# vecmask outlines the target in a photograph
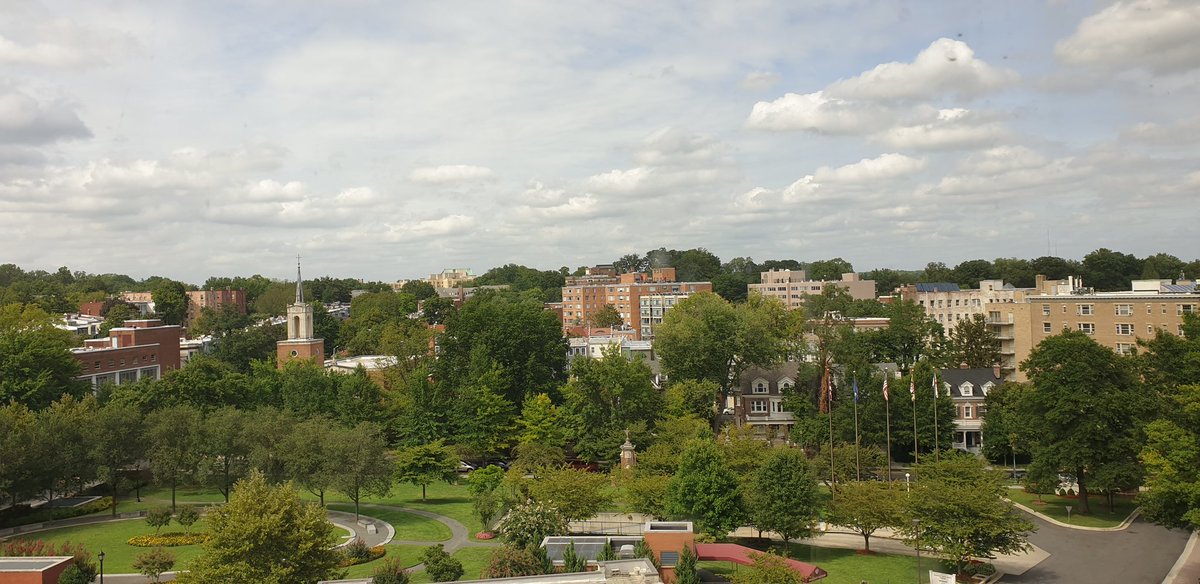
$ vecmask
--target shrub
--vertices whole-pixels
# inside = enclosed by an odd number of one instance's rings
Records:
[[[176,516],[176,522],[183,526],[186,532],[190,532],[190,527],[200,519],[200,513],[194,506],[187,506],[179,509],[179,510]]]
[[[567,533],[567,520],[553,507],[534,502],[528,502],[512,509],[502,522],[500,531],[503,537],[510,543],[518,547],[524,547],[530,545],[540,545],[546,536],[559,535]]]
[[[963,567],[962,574],[969,577],[980,576],[989,576],[995,573],[996,569],[992,564],[984,562],[973,561]],[[950,565],[948,571],[953,571],[953,565]]]
[[[585,558],[579,557],[573,540],[571,542],[563,553],[564,572],[572,573],[586,571],[586,566],[587,562]]]
[[[397,558],[388,558],[382,565],[373,572],[372,577],[373,584],[409,584],[410,580],[409,572],[404,567],[401,561]]]
[[[421,561],[425,566],[425,570],[434,582],[447,582],[457,580],[463,576],[464,569],[460,561],[454,558],[446,552],[441,544],[437,544],[425,548],[421,555]]]
[[[541,562],[528,549],[511,545],[506,545],[493,550],[483,574],[483,578],[501,578],[539,575],[541,571]]]
[[[162,527],[169,525],[172,518],[172,510],[168,507],[157,507],[148,511],[145,521],[151,527],[155,527],[155,534],[158,535]]]
[[[162,548],[154,548],[154,549],[138,554],[133,564],[134,569],[139,573],[150,578],[156,583],[160,582],[160,578],[161,574],[170,570],[175,564],[175,556]]]
[[[133,537],[126,541],[128,545],[139,547],[175,547],[179,546],[203,544],[209,539],[209,534],[205,533],[193,533],[170,532],[159,535],[145,535]]]
[[[361,539],[357,538],[355,540],[340,550],[342,558],[339,562],[339,567],[348,567],[373,561],[382,557],[386,554],[386,548],[382,546],[377,546],[368,548]]]
[[[480,519],[483,531],[487,532],[490,528],[495,517],[500,510],[502,503],[500,497],[491,491],[487,491],[476,496],[473,502],[473,507],[476,517]]]
[[[86,574],[77,565],[73,564],[61,573],[59,577],[58,584],[91,584],[93,577]]]
[[[597,561],[609,561],[617,559],[617,555],[612,545],[611,541],[606,541],[605,545],[601,549],[597,557]]]

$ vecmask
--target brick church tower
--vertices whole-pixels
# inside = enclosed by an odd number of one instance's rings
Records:
[[[304,301],[299,259],[297,257],[297,277],[295,302],[287,307],[287,325],[288,339],[277,342],[277,367],[282,369],[287,362],[298,359],[314,360],[322,364],[324,360],[324,341],[320,338],[314,338],[313,311],[312,306]]]

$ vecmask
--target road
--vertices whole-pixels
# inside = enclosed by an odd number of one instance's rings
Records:
[[[1036,517],[1030,517],[1039,530],[1030,537],[1030,542],[1050,553],[1049,557],[1020,576],[1006,576],[1000,581],[1004,583],[1087,583],[1160,584],[1182,552],[1190,534],[1181,530],[1171,530],[1137,519],[1126,530],[1113,532],[1099,532],[1071,529],[1054,525]]]

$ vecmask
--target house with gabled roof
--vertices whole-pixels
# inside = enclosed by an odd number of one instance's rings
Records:
[[[941,390],[953,401],[956,412],[955,417],[955,430],[953,440],[953,447],[975,453],[980,453],[983,442],[982,424],[986,410],[985,401],[988,393],[1002,383],[1002,373],[999,365],[989,368],[969,368],[964,365],[960,369],[940,369]]]

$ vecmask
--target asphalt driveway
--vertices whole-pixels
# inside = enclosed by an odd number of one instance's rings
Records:
[[[1030,537],[1030,542],[1050,553],[1049,557],[1020,576],[1004,576],[1002,583],[1067,583],[1160,584],[1182,552],[1190,534],[1186,531],[1168,529],[1137,519],[1126,530],[1113,532],[1099,532],[1071,529],[1054,525],[1036,517],[1030,517],[1039,530]]]

